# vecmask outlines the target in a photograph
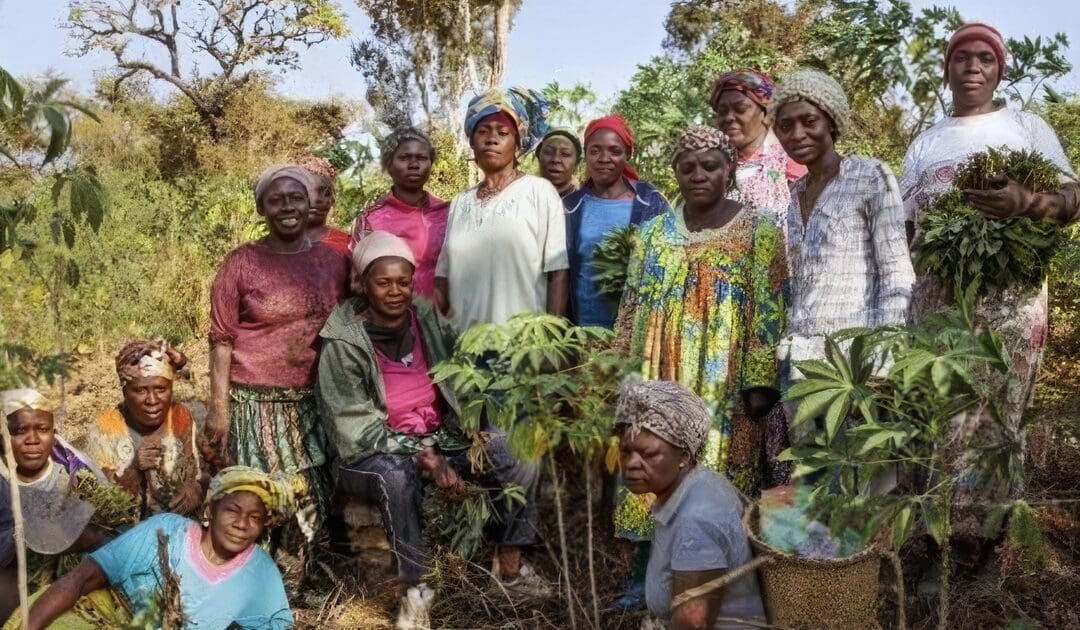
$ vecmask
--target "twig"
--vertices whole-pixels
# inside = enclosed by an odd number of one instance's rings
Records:
[[[576,629],[576,617],[570,579],[566,535],[563,514],[564,510],[561,495],[561,481],[556,468],[553,454],[549,452],[547,457],[551,474],[556,505],[557,526],[559,531],[563,577],[566,599],[569,615],[570,627]]]
[[[682,591],[673,597],[669,609],[673,611],[683,604],[691,600],[708,594],[723,587],[766,564],[773,561],[773,556],[760,556],[732,570],[719,577],[699,586]]]
[[[585,460],[587,515],[587,546],[588,568],[592,601],[594,627],[598,630],[601,629],[594,563],[593,538],[593,507],[592,484],[592,458]]]
[[[3,438],[5,458],[9,475],[8,481],[10,485],[17,567],[17,584],[21,618],[23,627],[29,627],[28,604],[27,567],[24,521],[21,506],[20,493],[17,476],[16,463],[13,452],[11,436],[5,419],[0,419],[0,430]]]

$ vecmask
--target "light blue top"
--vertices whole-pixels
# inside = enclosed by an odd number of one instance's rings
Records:
[[[184,628],[223,630],[234,622],[240,627],[278,630],[292,627],[293,620],[279,571],[267,553],[256,545],[223,566],[212,565],[204,557],[199,545],[201,525],[180,515],[162,513],[149,518],[90,555],[105,574],[110,584],[122,594],[136,615],[146,609],[161,579],[157,549],[157,533],[161,530],[168,538],[169,565],[180,581],[181,601],[188,622]]]
[[[582,214],[577,240],[577,268],[571,270],[575,277],[576,318],[579,325],[586,326],[600,326],[610,329],[614,327],[618,305],[611,299],[601,294],[598,285],[593,279],[595,272],[592,264],[593,258],[593,251],[607,233],[614,228],[620,228],[629,225],[633,206],[633,199],[607,200],[586,193],[579,210]]]
[[[672,571],[692,572],[722,569],[733,570],[753,560],[750,545],[742,523],[742,508],[737,492],[729,481],[719,473],[696,466],[663,504],[654,505],[653,514],[656,524],[646,576],[646,602],[651,613],[662,618],[669,618],[672,595]],[[728,619],[743,619],[765,624],[766,617],[756,575],[752,571],[722,589],[720,614],[714,628],[733,628],[750,627]]]

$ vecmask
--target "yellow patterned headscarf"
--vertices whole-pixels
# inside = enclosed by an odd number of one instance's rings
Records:
[[[45,396],[35,389],[31,388],[20,388],[0,392],[0,399],[2,399],[3,412],[4,418],[23,409],[27,409],[52,413],[54,408]]]
[[[228,494],[244,491],[253,493],[260,498],[270,515],[268,526],[277,524],[292,517],[296,510],[296,495],[306,493],[306,482],[302,476],[279,473],[269,474],[247,466],[233,466],[221,470],[210,482],[206,499],[207,507]]]

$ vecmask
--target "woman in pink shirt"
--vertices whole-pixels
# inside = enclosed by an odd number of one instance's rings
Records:
[[[412,252],[415,260],[415,272],[413,282],[413,293],[435,300],[434,281],[435,269],[446,231],[449,203],[428,192],[424,188],[430,177],[433,163],[436,157],[435,149],[429,138],[414,128],[405,128],[394,131],[382,143],[380,149],[381,164],[394,182],[387,195],[361,213],[354,222],[349,242],[350,250],[364,234],[373,231],[388,232],[404,240]]]

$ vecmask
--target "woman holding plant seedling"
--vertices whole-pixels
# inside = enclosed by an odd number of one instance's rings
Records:
[[[945,56],[944,77],[952,94],[952,114],[918,136],[907,151],[900,184],[919,275],[912,311],[918,319],[963,293],[974,294],[976,322],[999,332],[1012,362],[1012,375],[993,384],[1002,392],[996,399],[999,410],[985,409],[968,414],[955,436],[973,453],[974,448],[1004,441],[1015,444],[1014,455],[1023,453],[1022,413],[1030,402],[1047,335],[1048,313],[1044,266],[1048,263],[1057,228],[1080,217],[1080,188],[1060,143],[1050,126],[1032,112],[1008,109],[993,96],[1004,75],[1007,53],[1003,37],[994,27],[978,22],[965,24],[952,35]],[[982,494],[999,498],[1017,490],[1015,478],[995,488],[981,487]],[[981,254],[988,251],[1007,251],[1009,256]],[[976,479],[968,479],[972,488],[985,486]],[[964,259],[956,252],[977,251]],[[964,470],[963,459],[956,463],[957,472]],[[971,242],[957,243],[950,234]]]
[[[547,586],[521,557],[522,546],[535,544],[535,492],[539,477],[538,470],[514,459],[507,450],[505,435],[492,434],[484,449],[487,463],[482,474],[474,474],[467,450],[470,444],[458,422],[460,410],[454,393],[446,383],[434,383],[428,369],[451,355],[457,336],[428,300],[413,298],[414,255],[405,241],[390,233],[374,231],[357,241],[352,252],[354,296],[337,306],[320,332],[323,342],[317,389],[323,423],[335,454],[334,475],[340,492],[366,499],[382,510],[384,528],[397,560],[401,600],[398,628],[428,627],[433,593],[422,581],[432,562],[423,534],[422,505],[426,478],[448,494],[465,490],[463,478],[478,480],[495,495],[510,483],[522,487],[527,502],[510,507],[498,502],[499,526],[495,532],[498,545],[496,578],[508,594],[524,597],[546,594]]]

